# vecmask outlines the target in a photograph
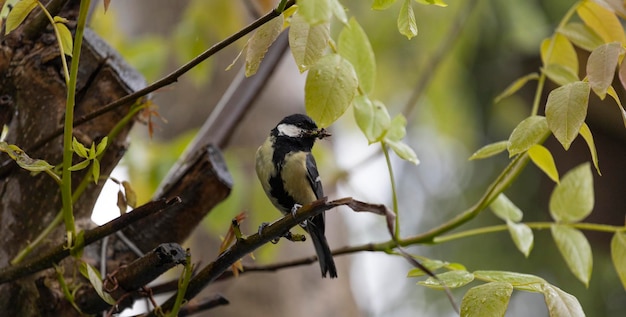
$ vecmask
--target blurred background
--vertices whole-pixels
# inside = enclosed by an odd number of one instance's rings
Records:
[[[341,0],[349,16],[355,16],[368,35],[376,55],[378,81],[371,97],[385,102],[392,116],[402,112],[408,119],[406,142],[414,148],[422,164],[415,166],[393,158],[392,162],[397,181],[402,235],[407,236],[421,233],[465,210],[475,202],[508,161],[506,154],[480,161],[468,161],[468,157],[483,145],[507,139],[513,128],[529,114],[536,83],[530,83],[517,94],[494,105],[493,99],[517,78],[540,69],[539,43],[551,34],[574,0],[526,1],[490,0],[447,1],[449,7],[426,6],[413,2],[419,34],[410,41],[397,31],[396,20],[401,0],[386,11],[370,10],[371,1]],[[444,293],[416,285],[417,279],[405,277],[411,267],[401,258],[379,253],[359,253],[335,258],[339,266],[339,280],[320,279],[317,264],[269,273],[254,273],[210,286],[203,294],[222,293],[232,304],[205,313],[212,316],[451,316],[455,315]],[[217,42],[229,36],[275,5],[274,1],[179,0],[113,1],[106,15],[99,4],[90,25],[153,83]],[[127,155],[113,176],[130,181],[141,202],[148,201],[161,180],[200,127],[243,64],[240,60],[230,71],[225,70],[246,43],[242,39],[200,65],[175,83],[152,94],[162,119],[151,139],[145,127],[136,126]],[[261,222],[271,222],[279,216],[260,189],[253,166],[255,151],[275,124],[288,113],[303,112],[303,88],[306,74],[300,74],[290,55],[286,55],[263,93],[240,123],[224,153],[236,184],[230,197],[207,216],[187,243],[195,260],[206,264],[217,255],[220,239],[226,232],[232,218],[242,211],[248,215],[243,229],[253,233]],[[506,270],[538,275],[578,298],[588,316],[622,316],[626,308],[626,295],[610,261],[609,244],[611,235],[585,232],[594,252],[594,269],[589,289],[579,282],[567,268],[547,231],[535,231],[535,247],[527,259],[517,250],[506,232],[483,235],[436,245],[409,248],[412,254],[463,264],[470,270]],[[391,206],[390,186],[385,161],[377,146],[368,147],[366,138],[359,133],[351,109],[331,127],[333,136],[329,142],[319,142],[314,151],[329,198],[350,197]],[[624,197],[626,132],[615,105],[608,99],[602,102],[592,95],[588,123],[595,137],[603,177],[594,174],[596,205],[587,222],[623,225],[626,206]],[[385,241],[389,238],[382,218],[340,210],[327,213],[327,234],[332,248]],[[554,184],[531,163],[506,194],[524,213],[524,221],[550,221],[547,205]],[[246,263],[271,263],[313,255],[312,245],[283,242],[261,248]],[[591,158],[585,144],[578,139],[566,153],[552,137],[546,143],[555,156],[560,175]],[[542,295],[514,291],[506,316],[548,316]],[[94,220],[102,223],[114,215],[117,186],[102,195]],[[488,210],[459,230],[502,223]],[[469,286],[452,291],[458,304]],[[330,30],[335,36],[342,26],[335,21]],[[587,53],[579,51],[579,59],[585,62]],[[614,85],[623,98],[622,86]]]

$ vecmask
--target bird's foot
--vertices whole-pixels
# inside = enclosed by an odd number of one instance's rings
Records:
[[[261,224],[258,229],[258,233],[261,238],[263,236],[262,231],[270,224],[266,222],[265,222],[261,223]]]
[[[294,234],[289,231],[283,235],[284,238],[290,241],[295,242],[301,242],[306,241],[306,236],[301,234]]]
[[[295,218],[296,214],[298,210],[299,209],[303,206],[301,205],[296,203],[296,205],[295,203],[291,209],[291,213],[294,218]]]

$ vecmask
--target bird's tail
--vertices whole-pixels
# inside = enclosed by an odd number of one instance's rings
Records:
[[[337,271],[326,237],[325,237],[323,229],[317,226],[316,227],[312,221],[308,221],[306,228],[310,235],[316,252],[321,269],[322,277],[326,277],[328,272],[331,278],[337,278]]]

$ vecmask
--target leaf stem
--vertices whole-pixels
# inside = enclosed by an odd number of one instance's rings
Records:
[[[384,141],[381,141],[380,144],[385,157],[390,179],[391,187],[392,191],[393,211],[396,216],[395,221],[395,226],[394,235],[396,240],[400,239],[400,220],[398,207],[397,192],[395,183],[395,179],[391,162],[389,152],[386,145]]]
[[[37,1],[38,6],[40,7],[42,11],[47,17],[53,28],[58,44],[60,53],[60,57],[62,62],[64,77],[66,85],[68,85],[70,76],[65,56],[65,52],[63,47],[62,40],[60,33],[56,24],[53,18],[50,14],[45,6],[39,1]]]

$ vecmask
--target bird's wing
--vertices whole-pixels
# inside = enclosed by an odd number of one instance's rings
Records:
[[[312,154],[308,153],[306,157],[306,161],[307,175],[309,182],[315,194],[318,200],[324,196],[322,184],[319,175],[315,160]]]

